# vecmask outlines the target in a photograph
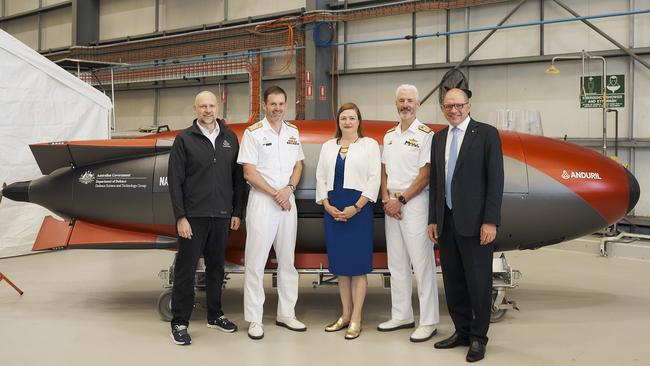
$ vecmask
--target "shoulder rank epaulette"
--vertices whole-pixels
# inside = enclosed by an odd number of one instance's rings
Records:
[[[286,125],[295,129],[298,129],[298,127],[286,121],[283,122],[286,124]]]
[[[386,131],[386,134],[390,133],[394,131],[395,131],[396,127],[394,127],[390,128],[390,129]]]
[[[248,131],[252,132],[262,127],[263,126],[263,122],[258,122],[252,125],[247,128]]]
[[[422,124],[421,123],[418,127],[419,130],[424,132],[426,133],[430,133],[432,130],[427,126]]]

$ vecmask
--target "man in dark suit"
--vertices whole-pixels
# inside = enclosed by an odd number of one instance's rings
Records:
[[[499,224],[504,182],[503,157],[498,131],[492,126],[473,120],[470,116],[469,90],[451,89],[445,95],[441,108],[450,125],[433,136],[431,151],[429,218],[429,235],[431,240],[439,245],[442,270],[447,304],[456,332],[450,337],[435,344],[435,348],[451,348],[470,345],[466,359],[470,363],[480,360],[484,357],[491,311],[493,241]]]

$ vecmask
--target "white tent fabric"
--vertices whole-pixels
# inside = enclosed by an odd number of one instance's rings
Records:
[[[39,54],[4,31],[0,30],[0,182],[10,183],[38,178],[41,174],[29,148],[29,144],[56,141],[95,139],[103,139],[110,138],[110,123],[112,104],[108,97]],[[43,218],[50,212],[34,204],[13,202],[5,198],[0,204],[0,257],[29,253]]]

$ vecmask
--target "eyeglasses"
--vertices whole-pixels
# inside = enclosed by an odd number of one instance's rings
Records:
[[[455,108],[456,110],[460,110],[464,108],[465,106],[469,104],[468,102],[466,103],[448,104],[443,105],[444,110],[449,111],[450,111]]]

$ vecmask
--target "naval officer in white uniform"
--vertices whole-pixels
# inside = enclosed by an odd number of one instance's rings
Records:
[[[378,331],[391,331],[415,326],[411,302],[412,288],[412,272],[416,277],[420,310],[419,325],[411,335],[410,340],[414,342],[426,341],[436,334],[436,326],[439,321],[439,308],[433,245],[427,235],[428,211],[428,188],[430,161],[430,151],[433,132],[416,118],[416,112],[419,106],[418,92],[416,86],[404,84],[396,89],[396,106],[401,122],[385,134],[383,143],[381,195],[385,213],[385,229],[389,271],[391,275],[391,319],[378,325]]]
[[[265,90],[262,105],[266,115],[264,119],[245,130],[241,143],[237,162],[243,165],[244,177],[251,187],[247,205],[246,220],[247,237],[245,247],[244,303],[244,319],[249,323],[248,336],[253,339],[261,339],[264,335],[262,320],[265,296],[263,285],[264,270],[272,244],[277,257],[278,301],[276,324],[295,331],[306,331],[306,326],[296,319],[294,308],[297,301],[299,275],[294,265],[294,255],[296,239],[297,217],[295,198],[293,193],[300,179],[304,155],[297,127],[283,120],[286,107],[286,92],[276,85]]]

